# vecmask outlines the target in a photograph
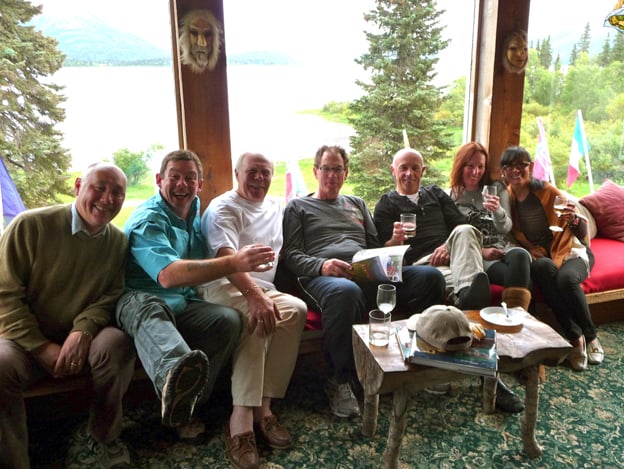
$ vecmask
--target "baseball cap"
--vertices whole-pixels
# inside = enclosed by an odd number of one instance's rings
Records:
[[[440,352],[464,350],[468,349],[472,343],[473,337],[468,319],[463,312],[454,306],[438,305],[433,305],[428,308],[418,315],[415,327],[417,338],[424,342],[435,350]]]

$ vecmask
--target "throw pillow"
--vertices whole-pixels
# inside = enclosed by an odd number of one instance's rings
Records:
[[[598,235],[602,237],[618,240],[624,242],[624,188],[607,179],[601,187],[594,193],[581,198],[580,203],[588,209],[596,221]]]

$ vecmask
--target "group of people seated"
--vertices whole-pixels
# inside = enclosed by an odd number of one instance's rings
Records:
[[[374,302],[377,285],[352,281],[351,258],[361,249],[410,243],[397,291],[397,305],[411,315],[434,304],[451,303],[462,309],[480,309],[490,304],[490,282],[504,285],[503,300],[511,307],[529,308],[532,284],[537,284],[574,348],[569,362],[576,371],[601,362],[604,357],[581,285],[594,261],[585,239],[588,228],[571,203],[557,215],[551,205],[558,189],[531,178],[532,158],[521,146],[507,149],[502,157],[503,176],[508,185],[498,182],[498,195],[483,198],[481,188],[489,177],[487,150],[476,142],[462,146],[454,159],[449,193],[437,186],[420,186],[425,167],[421,153],[408,147],[397,152],[390,167],[397,188],[381,197],[372,213],[361,198],[339,193],[349,173],[349,155],[339,146],[322,146],[315,155],[313,171],[319,185],[314,192],[283,205],[268,193],[275,168],[272,160],[258,153],[241,154],[235,165],[236,188],[214,198],[202,215],[198,196],[204,182],[201,161],[193,151],[179,150],[165,155],[156,179],[159,192],[136,208],[121,231],[111,224],[125,201],[126,177],[118,167],[107,163],[92,164],[76,182],[74,203],[31,210],[17,216],[0,239],[0,460],[15,468],[29,468],[27,425],[23,393],[30,384],[46,376],[60,378],[91,373],[94,393],[87,427],[102,467],[131,467],[130,452],[121,439],[122,400],[132,378],[137,355],[161,402],[161,423],[174,429],[182,440],[199,444],[207,433],[198,411],[208,401],[220,372],[231,362],[232,412],[223,429],[227,457],[235,468],[256,468],[259,464],[257,440],[277,450],[291,447],[294,439],[270,409],[272,400],[284,398],[294,369],[308,307],[321,311],[325,355],[330,369],[326,387],[331,413],[342,419],[359,415],[350,326],[365,322]],[[498,410],[520,413],[524,404],[499,378],[496,397]],[[274,284],[278,261],[298,280],[298,296],[279,291]],[[400,213],[416,213],[417,235],[408,238],[400,219]],[[561,232],[548,229],[556,224],[566,225]],[[438,386],[430,392],[446,392]]]

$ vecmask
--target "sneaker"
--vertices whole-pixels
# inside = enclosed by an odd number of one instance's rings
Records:
[[[464,310],[480,309],[488,306],[491,302],[490,285],[488,277],[485,272],[478,272],[473,279],[470,286],[462,288],[458,293],[458,308]]]
[[[588,363],[593,365],[597,365],[601,363],[604,359],[604,351],[597,337],[587,345],[587,353]]]
[[[358,402],[349,383],[347,382],[339,384],[333,379],[328,379],[325,390],[328,397],[331,411],[334,415],[340,418],[347,418],[360,415],[360,410]]]
[[[434,395],[444,395],[448,394],[451,388],[451,384],[449,383],[439,383],[441,384],[437,384],[430,386],[426,387],[425,390],[428,393]]]
[[[182,424],[176,427],[176,431],[180,440],[186,443],[191,444],[198,444],[202,442],[206,437],[206,428],[205,424],[196,418],[192,418],[191,421],[185,424]]]
[[[95,442],[94,450],[98,457],[99,462],[102,469],[123,469],[132,467],[129,451],[126,445],[119,439],[116,439],[108,443]]]
[[[202,351],[194,350],[182,356],[174,366],[169,370],[162,393],[162,424],[172,427],[176,427],[189,423],[197,400],[207,382],[209,365],[207,357]]]

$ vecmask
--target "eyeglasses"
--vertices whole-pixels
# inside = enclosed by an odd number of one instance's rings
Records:
[[[317,168],[319,169],[325,174],[334,173],[338,175],[340,175],[344,173],[346,168],[342,167],[337,167],[321,166]]]
[[[528,162],[518,162],[508,165],[503,165],[503,169],[506,170],[512,170],[514,169],[519,171],[523,171],[527,169],[530,165],[532,163]]]

